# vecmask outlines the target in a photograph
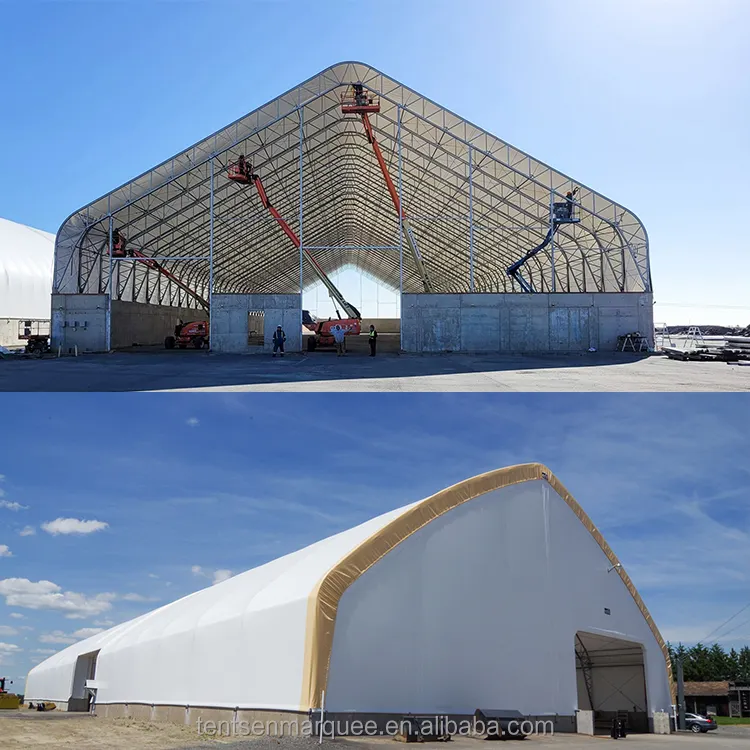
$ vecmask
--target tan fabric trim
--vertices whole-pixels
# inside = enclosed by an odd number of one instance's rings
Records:
[[[327,684],[338,604],[343,594],[352,583],[400,543],[433,520],[461,504],[489,492],[523,482],[546,479],[573,511],[598,543],[612,565],[619,565],[619,561],[582,508],[557,478],[543,464],[533,463],[518,465],[496,470],[465,480],[425,499],[372,535],[333,566],[318,583],[308,598],[302,690],[300,709],[304,711],[321,706],[323,692]],[[667,660],[668,676],[671,683],[671,668],[665,644],[649,612],[624,569],[620,566],[617,571],[642,613]]]

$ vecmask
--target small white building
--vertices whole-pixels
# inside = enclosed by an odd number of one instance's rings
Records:
[[[282,713],[303,716],[324,703],[329,716],[401,717],[407,713],[471,716],[477,708],[511,710],[553,721],[557,731],[575,731],[577,711],[595,711],[602,721],[626,711],[633,730],[648,731],[654,712],[668,710],[671,702],[666,645],[627,573],[588,516],[550,470],[538,463],[503,468],[464,481],[417,503],[400,508],[70,646],[31,669],[26,685],[26,700],[50,700],[71,709],[88,707],[87,693],[94,693],[98,714],[195,723],[199,719],[253,721]]]
[[[10,347],[22,345],[24,332],[49,334],[54,256],[55,235],[4,219],[0,218],[0,346]]]

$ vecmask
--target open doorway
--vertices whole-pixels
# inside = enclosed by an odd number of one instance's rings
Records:
[[[77,659],[74,673],[71,696],[68,702],[68,711],[86,712],[91,710],[95,699],[96,689],[92,684],[95,680],[97,659],[99,650],[79,655]]]
[[[578,706],[579,710],[590,710],[594,712],[594,728],[596,733],[609,733],[613,719],[623,719],[629,732],[649,732],[648,713],[643,646],[639,643],[614,637],[578,631],[575,637],[575,648]]]

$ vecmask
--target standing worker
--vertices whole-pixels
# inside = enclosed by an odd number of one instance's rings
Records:
[[[338,323],[333,329],[332,332],[337,352],[337,356],[344,356],[344,342],[345,332]]]
[[[374,325],[370,324],[369,336],[368,341],[370,349],[370,356],[372,357],[376,356],[377,335],[378,335]]]
[[[273,335],[273,357],[276,357],[276,352],[280,350],[280,356],[283,357],[284,355],[284,345],[286,337],[281,325],[278,325]]]
[[[570,189],[566,194],[567,210],[567,219],[573,219],[573,215],[575,202],[575,195],[578,190],[578,186],[571,191]]]

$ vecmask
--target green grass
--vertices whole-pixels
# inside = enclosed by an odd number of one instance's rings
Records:
[[[750,717],[745,717],[741,718],[737,717],[730,717],[717,716],[715,719],[718,725],[736,725],[745,724],[750,725]]]

